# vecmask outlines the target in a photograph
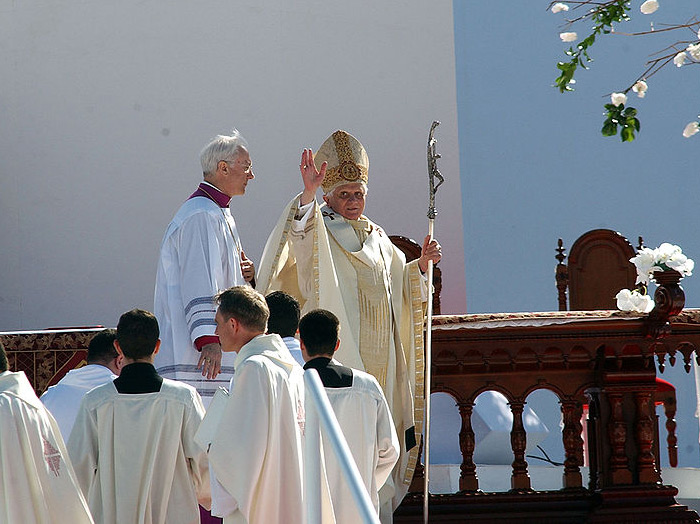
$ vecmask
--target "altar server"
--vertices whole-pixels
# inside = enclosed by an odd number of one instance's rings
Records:
[[[379,512],[379,500],[378,491],[385,483],[398,459],[400,449],[398,439],[385,397],[376,379],[367,373],[346,367],[333,358],[340,342],[338,338],[339,320],[331,311],[316,309],[306,314],[300,321],[299,328],[302,354],[306,362],[304,369],[316,369],[323,383],[330,402],[368,492],[377,512]],[[353,524],[361,521],[354,499],[330,445],[324,443],[325,463],[336,522],[340,524]]]
[[[236,372],[234,384],[209,450],[210,463],[216,479],[228,496],[218,500],[215,493],[213,513],[224,517],[224,524],[242,523],[255,524],[305,523],[303,476],[303,435],[305,420],[303,370],[294,360],[279,334],[265,334],[269,312],[264,296],[248,287],[238,286],[219,294],[216,317],[218,333],[224,352],[238,352],[235,363]],[[332,519],[332,515],[327,512],[326,517]]]
[[[86,496],[95,520],[102,524],[197,524],[200,520],[198,502],[207,508],[211,505],[207,454],[194,442],[194,435],[204,415],[202,401],[195,389],[189,385],[163,378],[157,374],[152,362],[160,346],[158,323],[154,316],[146,311],[135,309],[122,315],[117,326],[116,348],[124,359],[124,366],[118,379],[92,390],[85,395],[68,442],[68,447],[81,488]]]
[[[54,418],[40,401],[23,372],[12,372],[8,370],[8,360],[4,347],[0,342],[0,501],[0,522],[11,524],[59,524],[68,522],[76,524],[92,524],[93,520],[85,500],[79,488],[64,442]]]
[[[114,345],[117,330],[111,329],[105,329],[94,336],[90,341],[87,354],[87,365],[79,368],[70,370],[56,385],[49,387],[40,399],[53,415],[59,425],[64,440],[69,437],[83,396],[93,388],[113,380],[119,375],[122,364],[122,358],[118,353]]]

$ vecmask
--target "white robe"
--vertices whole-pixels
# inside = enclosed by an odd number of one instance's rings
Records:
[[[59,426],[64,440],[69,437],[83,396],[93,388],[115,379],[116,375],[107,367],[99,364],[89,364],[80,368],[70,370],[56,385],[49,387],[40,399],[53,415]]]
[[[275,334],[257,336],[241,348],[235,361],[236,375],[230,397],[209,450],[209,458],[212,470],[223,488],[235,500],[236,510],[224,518],[224,524],[280,524],[304,522],[303,458],[303,435],[305,419],[303,371],[293,359],[281,338]]]
[[[229,208],[221,208],[214,201],[204,197],[192,197],[184,203],[174,217],[167,229],[162,242],[155,287],[154,312],[159,322],[161,333],[161,348],[155,359],[155,366],[161,376],[186,382],[196,388],[207,406],[218,386],[227,387],[233,375],[233,363],[235,355],[223,353],[221,373],[213,380],[206,379],[196,367],[200,355],[193,343],[200,336],[213,336],[216,327],[214,297],[219,292],[234,286],[245,284],[240,267],[240,242],[234,221]]]
[[[198,502],[207,508],[211,506],[207,454],[194,442],[194,435],[204,415],[204,409],[200,397],[192,387],[164,378],[160,392],[137,394],[119,394],[112,382],[94,389],[85,395],[68,443],[68,447],[81,488],[86,496],[94,517],[100,524],[199,524]]]
[[[69,522],[73,524],[93,524],[87,504],[80,490],[62,437],[54,418],[39,400],[23,372],[14,373],[8,371],[0,374],[0,501],[0,522],[11,524],[61,524]]]
[[[275,290],[285,291],[296,297],[302,306],[302,314],[318,307],[330,310],[339,318],[341,343],[336,355],[343,364],[354,369],[369,370],[360,354],[364,351],[374,352],[374,357],[386,359],[386,367],[375,376],[383,387],[401,445],[401,455],[392,476],[380,494],[384,513],[391,514],[405,496],[413,476],[419,445],[407,450],[406,432],[414,425],[417,442],[423,429],[424,393],[423,333],[424,329],[425,284],[416,261],[406,263],[404,254],[393,245],[384,230],[369,221],[372,231],[362,245],[348,222],[341,216],[314,202],[308,224],[296,222],[299,194],[286,207],[266,244],[258,271],[258,289],[265,294]],[[389,305],[388,316],[373,317],[365,311],[357,271],[358,266],[376,275],[376,282],[384,286],[384,293]],[[376,331],[381,331],[389,342],[385,348],[361,343],[363,330],[370,331],[361,321],[364,316],[375,319]]]
[[[325,388],[326,393],[375,508],[379,512],[379,500],[378,491],[384,485],[399,457],[400,446],[386,400],[376,379],[367,373],[353,369],[353,382],[351,388]],[[338,524],[354,524],[362,521],[347,483],[342,476],[340,467],[330,444],[324,442],[324,453],[327,474],[335,517]]]

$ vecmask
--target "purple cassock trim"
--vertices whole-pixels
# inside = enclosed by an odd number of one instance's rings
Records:
[[[213,186],[201,182],[198,188],[188,199],[196,197],[203,197],[212,199],[222,208],[228,207],[231,199],[230,197]]]

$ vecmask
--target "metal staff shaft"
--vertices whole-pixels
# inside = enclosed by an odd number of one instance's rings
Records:
[[[427,268],[428,292],[428,299],[426,319],[425,356],[424,387],[425,393],[424,428],[424,475],[423,512],[424,524],[428,524],[429,490],[430,428],[431,397],[432,343],[433,286],[433,280],[434,266],[433,261],[429,259]],[[434,137],[435,128],[439,125],[439,121],[434,121],[431,126],[429,134],[427,151],[429,186],[428,231],[430,240],[433,240],[434,226],[434,220],[437,213],[435,206],[435,193],[444,180],[437,167],[437,159],[441,157],[436,151],[436,141]]]
[[[432,348],[432,325],[433,303],[433,288],[432,284],[433,280],[434,266],[433,261],[429,259],[427,271],[427,277],[429,289],[426,319],[425,360],[424,385],[425,389],[424,432],[424,474],[423,505],[423,519],[425,524],[428,524],[429,488],[429,469],[430,449],[429,445],[430,439],[431,390]],[[434,219],[429,219],[429,236],[432,241],[434,227]]]

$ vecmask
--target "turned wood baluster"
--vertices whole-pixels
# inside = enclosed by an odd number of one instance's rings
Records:
[[[655,458],[653,453],[654,437],[654,429],[655,417],[652,417],[651,410],[651,398],[652,392],[638,391],[635,395],[637,423],[636,424],[636,440],[638,449],[637,466],[638,464],[639,483],[646,484],[657,483],[660,479],[659,473],[656,469]]]
[[[581,419],[583,410],[581,403],[574,400],[562,400],[561,405],[564,425],[562,435],[565,452],[565,457],[563,481],[564,488],[578,487],[582,487],[582,476],[579,468],[583,465],[583,440],[581,437],[582,430]]]
[[[678,461],[676,429],[676,420],[675,422],[676,407],[675,396],[670,396],[665,398],[663,403],[666,420],[665,426],[667,431],[667,445],[669,457],[669,463],[671,467],[677,467]]]
[[[525,403],[522,401],[512,401],[509,403],[513,417],[513,423],[511,433],[511,444],[514,457],[512,465],[512,472],[511,485],[513,490],[528,490],[531,488],[525,456],[526,442],[526,431],[525,431],[522,417]]]
[[[474,404],[471,402],[460,402],[458,405],[462,423],[459,435],[459,439],[460,447],[463,459],[460,468],[460,477],[459,486],[461,491],[478,491],[478,479],[476,473],[476,467],[473,461],[473,455],[475,447],[475,435],[471,424],[471,420]]]
[[[628,459],[625,452],[625,447],[627,436],[626,422],[624,420],[622,403],[623,397],[622,393],[608,393],[607,397],[609,401],[611,413],[608,428],[608,433],[611,449],[612,450],[609,463],[610,467],[611,479],[613,485],[626,484],[632,484],[632,479],[631,472],[628,468]]]

